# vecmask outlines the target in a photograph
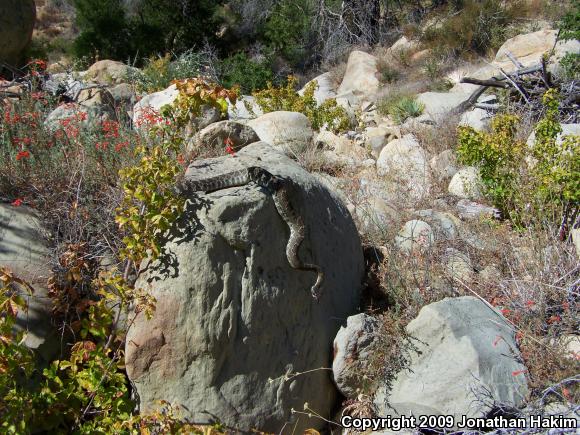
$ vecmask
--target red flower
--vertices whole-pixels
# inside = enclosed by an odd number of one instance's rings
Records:
[[[129,141],[123,141],[125,142],[120,142],[115,145],[115,151],[117,152],[121,151],[121,150],[129,145]]]
[[[526,372],[526,370],[517,370],[512,372],[512,376],[517,376]]]
[[[535,302],[531,300],[527,300],[529,301],[525,301],[527,302],[525,303],[528,308],[530,308],[535,305]]]
[[[227,153],[231,155],[235,155],[235,151],[234,150],[231,146],[228,145],[225,150],[226,150]]]
[[[23,202],[23,200],[19,198],[18,198],[12,202],[11,205],[16,207],[20,206]]]
[[[510,309],[506,308],[505,308],[501,310],[501,313],[505,316],[507,316],[511,311]]]
[[[30,153],[27,151],[19,151],[16,156],[16,160],[18,160],[18,161],[24,158],[28,158],[30,157]]]

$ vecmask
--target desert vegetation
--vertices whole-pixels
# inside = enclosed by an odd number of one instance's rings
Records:
[[[331,363],[341,342],[331,342],[346,317],[333,324],[327,348],[316,351],[328,359],[326,367],[286,366],[267,383],[279,382],[281,396],[286,385],[308,384],[312,373],[333,381],[331,409],[313,409],[311,397],[298,397],[282,418],[306,418],[304,433],[355,433],[340,426],[340,415],[384,417],[377,391],[395,389],[404,371],[414,367],[421,344],[408,329],[433,304],[471,297],[496,314],[507,333],[483,338],[493,352],[506,343],[514,365],[506,388],[526,392],[512,404],[500,403],[493,386],[476,398],[488,413],[516,417],[547,414],[552,406],[559,415],[574,416],[580,405],[578,340],[580,272],[580,137],[578,133],[578,49],[578,27],[578,2],[472,0],[415,2],[281,0],[187,1],[52,0],[40,5],[35,35],[23,64],[0,63],[0,224],[22,247],[43,240],[43,262],[31,266],[47,272],[40,278],[21,267],[0,230],[0,433],[243,433],[229,415],[200,420],[191,416],[188,404],[164,397],[153,405],[140,397],[147,387],[139,376],[162,367],[169,383],[176,370],[163,365],[165,355],[193,366],[196,357],[173,355],[170,323],[196,304],[167,305],[174,295],[154,292],[156,284],[176,278],[168,270],[189,264],[193,283],[204,261],[180,257],[177,245],[192,242],[191,252],[208,234],[233,251],[210,250],[205,255],[220,264],[203,278],[208,290],[225,295],[232,281],[249,277],[265,240],[287,217],[277,203],[263,206],[256,198],[275,196],[279,185],[252,179],[208,191],[230,189],[225,196],[183,191],[204,165],[268,162],[269,154],[251,146],[260,140],[280,155],[271,167],[289,171],[303,196],[320,200],[297,208],[305,242],[295,249],[311,267],[320,257],[348,254],[353,270],[364,263],[361,285],[346,295],[323,295],[319,303],[294,291],[296,304],[305,304],[304,318],[332,316],[323,310],[330,297],[357,297],[353,311],[370,319],[372,340],[350,355],[346,385]],[[248,293],[267,286],[269,298],[252,303],[273,309],[278,295],[304,287],[288,254],[295,227],[279,235],[291,265],[264,272],[263,264]],[[36,295],[44,301],[52,339],[48,358],[27,340],[37,332],[22,326]],[[506,41],[536,33],[555,42],[531,61],[510,52],[503,64],[498,57]],[[353,230],[360,250],[321,254],[306,243],[336,231],[347,241]],[[40,232],[28,237],[10,225],[19,213],[35,221]],[[225,308],[199,297],[215,324],[226,323]],[[152,321],[142,334],[155,337],[132,349],[139,336],[130,336],[143,317]],[[209,348],[213,332],[178,332]],[[251,213],[276,219],[240,227]],[[269,433],[272,422],[257,418],[253,432]],[[326,266],[328,279],[354,272]],[[257,348],[247,321],[244,340]],[[292,343],[288,325],[284,336],[271,340]],[[68,23],[52,35],[50,22]],[[236,275],[238,255],[243,257],[243,274]],[[472,101],[475,87],[482,84],[486,89]],[[528,426],[525,433],[544,433]],[[353,223],[336,230],[337,222]],[[154,347],[155,357],[143,357]]]

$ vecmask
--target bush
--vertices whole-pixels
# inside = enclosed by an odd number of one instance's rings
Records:
[[[509,2],[503,3],[499,0],[466,0],[461,10],[454,13],[439,27],[432,26],[427,28],[421,36],[422,42],[427,46],[434,49],[444,49],[452,52],[457,55],[465,54],[471,52],[484,55],[490,50],[499,48],[499,45],[505,41],[508,25],[513,22],[516,16],[521,13],[522,7],[521,2]]]
[[[130,397],[130,386],[124,369],[123,334],[117,324],[120,314],[126,313],[129,325],[138,312],[150,317],[155,309],[155,300],[143,290],[134,287],[134,280],[147,265],[143,258],[156,258],[164,253],[161,239],[183,210],[185,200],[174,192],[176,177],[183,171],[181,154],[184,141],[180,127],[198,113],[201,106],[207,104],[224,110],[226,98],[235,100],[235,94],[197,79],[178,84],[180,95],[174,107],[162,109],[171,119],[152,113],[142,115],[150,128],[135,132],[112,120],[88,122],[87,113],[79,111],[60,121],[60,128],[53,132],[46,130],[41,120],[55,107],[40,93],[26,96],[20,101],[4,107],[0,119],[0,197],[14,199],[12,206],[17,207],[24,203],[35,207],[49,230],[56,256],[52,260],[54,272],[46,284],[53,303],[54,323],[63,327],[63,356],[42,367],[22,341],[23,334],[14,330],[17,311],[27,309],[23,296],[33,291],[28,284],[8,270],[0,267],[0,433],[200,433],[202,428],[181,422],[174,414],[171,404],[164,403],[161,410],[151,415],[133,415],[135,404]],[[102,271],[99,259],[112,258],[115,266]]]
[[[297,80],[294,76],[289,76],[286,86],[275,88],[269,82],[266,89],[253,93],[257,103],[264,113],[276,111],[290,111],[302,113],[308,117],[313,127],[316,131],[326,125],[330,129],[334,131],[343,131],[347,129],[350,123],[346,110],[337,104],[335,99],[329,99],[319,106],[314,97],[314,93],[318,85],[315,81],[311,82],[306,88],[301,97],[295,89],[297,84]]]
[[[492,122],[491,133],[479,132],[469,127],[459,127],[459,143],[457,151],[461,162],[479,167],[483,185],[486,193],[497,207],[518,224],[558,220],[564,213],[565,209],[576,210],[580,203],[580,136],[571,135],[563,138],[559,144],[556,137],[562,130],[558,120],[558,97],[556,91],[552,89],[544,94],[543,101],[546,107],[546,114],[537,124],[535,128],[536,141],[531,147],[516,139],[516,129],[520,119],[514,115],[499,115]]]
[[[292,64],[303,63],[306,56],[311,24],[311,16],[313,3],[308,0],[284,0],[277,3],[263,27],[262,33],[262,37],[267,46],[275,53],[279,53]]]
[[[515,208],[515,204],[517,200],[519,166],[523,158],[525,144],[516,140],[516,128],[519,121],[518,117],[514,115],[502,115],[493,119],[491,126],[491,133],[480,132],[470,127],[459,127],[459,145],[457,150],[460,162],[465,164],[478,166],[486,194],[490,196],[495,205],[504,212]]]
[[[408,118],[417,117],[423,113],[424,105],[416,100],[416,96],[411,96],[394,94],[379,101],[377,109],[381,114],[390,116],[396,124],[403,124]]]
[[[580,1],[573,1],[574,9],[563,16],[562,20],[559,22],[560,32],[559,38],[564,41],[571,40],[580,40]],[[578,79],[580,76],[580,54],[576,53],[568,53],[559,61],[563,71],[564,78],[571,79]]]
[[[138,57],[146,58],[168,52],[181,53],[205,42],[219,42],[216,36],[216,30],[220,21],[217,12],[221,2],[210,0],[185,0],[178,2],[167,0],[143,0],[132,4],[133,9],[129,15],[127,2],[120,0],[74,0],[76,19],[80,32],[75,42],[75,50],[77,57],[87,56],[94,57],[98,54],[100,58],[109,58],[123,61],[130,57]]]
[[[268,82],[273,81],[273,73],[271,68],[269,62],[265,60],[260,62],[252,61],[244,52],[240,52],[223,60],[220,65],[220,76],[222,84],[226,87],[230,87],[238,85],[243,93],[247,94],[265,88]]]
[[[137,90],[141,92],[150,93],[165,89],[175,80],[181,80],[205,75],[212,72],[217,62],[213,54],[209,51],[197,51],[189,50],[180,55],[172,62],[170,53],[163,56],[149,58],[146,62],[145,67],[141,70],[133,70],[130,74],[129,79],[135,86]]]
[[[79,58],[86,55],[94,56],[97,52],[100,58],[125,59],[132,53],[131,41],[127,18],[121,0],[74,0],[76,11],[76,23],[81,32],[74,42],[74,52]]]

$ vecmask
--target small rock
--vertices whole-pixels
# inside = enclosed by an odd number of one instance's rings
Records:
[[[435,240],[452,240],[459,236],[457,228],[460,226],[460,219],[449,213],[435,211],[431,209],[417,211],[416,214],[431,225],[434,231]]]
[[[571,135],[580,135],[580,123],[574,124],[561,124],[562,132],[557,135],[556,140],[556,145],[561,145],[564,137]],[[526,144],[529,148],[533,148],[535,144],[535,131],[531,133],[526,142]]]
[[[450,279],[465,282],[472,281],[474,270],[469,257],[463,253],[453,248],[446,248],[444,263],[447,274]]]
[[[580,228],[573,228],[571,231],[571,237],[575,247],[577,255],[580,259]]]
[[[461,198],[473,200],[482,199],[481,188],[481,181],[478,169],[474,167],[465,167],[467,168],[460,169],[452,178],[449,184],[448,191],[452,194]]]
[[[457,202],[456,206],[460,218],[468,220],[470,219],[493,218],[500,218],[500,212],[498,209],[465,199],[462,199]]]
[[[76,98],[76,102],[82,106],[87,108],[91,108],[103,114],[106,113],[110,119],[116,119],[115,101],[111,93],[107,89],[101,88],[86,88],[79,91]]]
[[[335,383],[342,394],[348,398],[355,398],[360,394],[366,391],[375,389],[370,385],[368,380],[363,377],[364,365],[368,363],[372,354],[372,346],[375,341],[378,328],[378,320],[364,313],[353,316],[348,317],[346,327],[341,327],[334,340],[334,355],[332,369]]]
[[[178,96],[179,92],[176,87],[176,85],[172,85],[164,90],[147,95],[142,98],[135,105],[133,109],[133,122],[135,127],[146,126],[148,125],[147,120],[147,115],[152,112],[158,113],[162,107],[173,103]]]
[[[424,115],[437,122],[448,115],[450,111],[465,101],[470,97],[470,93],[465,93],[427,92],[418,95],[417,100],[420,103],[424,105]]]
[[[400,139],[401,135],[400,128],[396,127],[388,127],[380,126],[378,127],[373,127],[365,129],[365,134],[367,138],[367,143],[371,150],[372,155],[377,159],[385,145],[392,141],[396,139]]]
[[[479,272],[478,276],[480,280],[484,283],[496,283],[500,281],[502,276],[501,272],[497,266],[493,264],[491,264]]]
[[[100,119],[108,119],[108,115],[105,111],[103,118],[101,118],[101,113],[96,109],[92,107],[83,107],[78,104],[70,103],[56,107],[47,117],[44,122],[45,126],[49,131],[54,132],[63,128],[63,123],[69,119],[77,119],[78,125],[87,126],[94,122],[98,122]]]
[[[461,117],[459,125],[468,126],[478,131],[485,131],[488,127],[492,116],[490,116],[486,110],[479,108],[475,108],[464,113]]]
[[[434,235],[431,226],[425,222],[420,220],[413,220],[406,222],[395,239],[395,243],[400,250],[407,253],[418,252],[423,252],[430,248],[434,242]]]
[[[357,205],[355,212],[361,227],[360,232],[372,237],[373,235],[384,236],[388,229],[398,222],[399,218],[399,214],[397,210],[383,199],[376,196],[371,196],[365,201]]]
[[[576,361],[580,360],[580,336],[576,335],[566,335],[559,338],[559,343],[563,346],[567,353],[568,358]]]
[[[440,153],[432,158],[430,162],[430,166],[435,176],[440,180],[444,180],[452,178],[456,174],[458,170],[457,165],[457,160],[455,154],[452,150],[445,150]]]
[[[319,106],[327,100],[336,97],[336,84],[332,77],[332,73],[326,72],[316,77],[307,83],[307,84],[297,93],[302,96],[306,88],[311,82],[316,81],[318,86],[314,92],[314,97],[316,101],[318,106]]]
[[[204,128],[195,135],[192,141],[188,142],[188,152],[197,147],[209,148],[217,150],[226,150],[226,140],[235,152],[250,144],[259,141],[259,137],[251,127],[234,121],[226,120],[213,123]]]
[[[315,142],[318,144],[330,149],[340,155],[363,161],[366,157],[366,153],[364,149],[354,144],[353,141],[344,136],[339,136],[327,130],[322,130],[316,137]]]
[[[260,116],[264,114],[262,110],[256,102],[254,97],[244,95],[237,99],[236,104],[228,104],[228,116],[230,120],[244,120],[253,119]]]

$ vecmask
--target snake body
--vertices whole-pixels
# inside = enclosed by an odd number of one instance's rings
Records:
[[[290,234],[286,247],[286,257],[291,267],[297,270],[311,271],[317,274],[316,282],[311,288],[311,294],[317,301],[320,296],[320,291],[324,278],[324,274],[321,268],[317,265],[303,262],[300,258],[298,252],[301,245],[305,238],[306,228],[303,217],[297,212],[290,198],[293,184],[291,180],[274,175],[260,167],[250,167],[222,174],[218,176],[205,178],[200,180],[184,180],[178,190],[184,190],[196,192],[201,191],[208,193],[232,187],[242,186],[252,182],[270,191],[277,211],[289,228]]]

